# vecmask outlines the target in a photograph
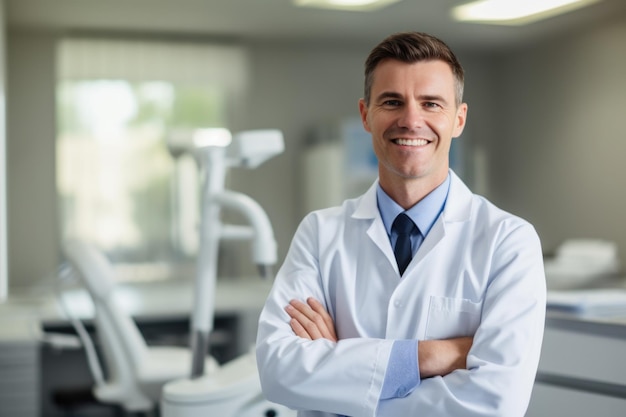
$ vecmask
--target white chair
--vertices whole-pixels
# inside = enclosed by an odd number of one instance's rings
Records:
[[[100,342],[107,371],[106,381],[102,376],[98,361],[93,359],[89,361],[91,370],[95,380],[93,391],[95,398],[102,403],[115,404],[130,412],[151,412],[159,402],[163,385],[170,381],[190,376],[192,356],[190,348],[180,347],[148,346],[132,318],[115,305],[113,274],[113,270],[107,258],[98,250],[88,243],[79,241],[69,241],[63,247],[64,255],[77,271],[92,298],[95,308],[95,329]],[[204,367],[207,373],[214,371],[218,365],[215,360],[208,356]]]

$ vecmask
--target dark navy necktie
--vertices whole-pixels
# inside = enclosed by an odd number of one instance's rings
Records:
[[[411,239],[411,233],[416,226],[410,218],[404,213],[402,213],[397,216],[392,225],[392,229],[398,234],[394,250],[394,251],[400,274],[402,276],[412,258]]]

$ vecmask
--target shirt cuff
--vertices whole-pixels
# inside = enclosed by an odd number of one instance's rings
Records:
[[[380,400],[404,397],[411,393],[420,383],[419,368],[417,351],[418,345],[417,340],[396,340],[393,344],[380,396]]]

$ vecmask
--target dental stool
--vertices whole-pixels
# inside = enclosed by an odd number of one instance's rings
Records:
[[[188,347],[168,346],[149,347],[132,318],[116,305],[114,294],[113,269],[107,258],[98,250],[88,243],[80,241],[67,241],[63,247],[64,255],[76,271],[90,294],[95,308],[95,329],[102,348],[102,354],[107,372],[105,379],[100,365],[90,340],[85,340],[86,334],[79,333],[87,352],[90,369],[95,381],[95,385],[92,390],[94,397],[100,402],[119,406],[129,413],[150,413],[158,407],[162,388],[167,382],[189,376],[191,371],[192,353]],[[206,372],[212,372],[219,366],[212,357],[207,356],[205,363]]]

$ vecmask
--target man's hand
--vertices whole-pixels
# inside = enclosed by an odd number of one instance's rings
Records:
[[[284,308],[291,318],[290,324],[292,329],[297,336],[311,340],[323,338],[336,342],[338,341],[335,330],[334,322],[322,304],[318,301],[311,297],[307,299],[306,304],[297,300],[293,300]]]
[[[457,369],[466,369],[467,356],[472,345],[473,341],[473,337],[461,337],[457,338],[440,340],[427,340],[418,342],[418,359],[420,375],[421,378],[426,378],[434,376],[444,376]]]

